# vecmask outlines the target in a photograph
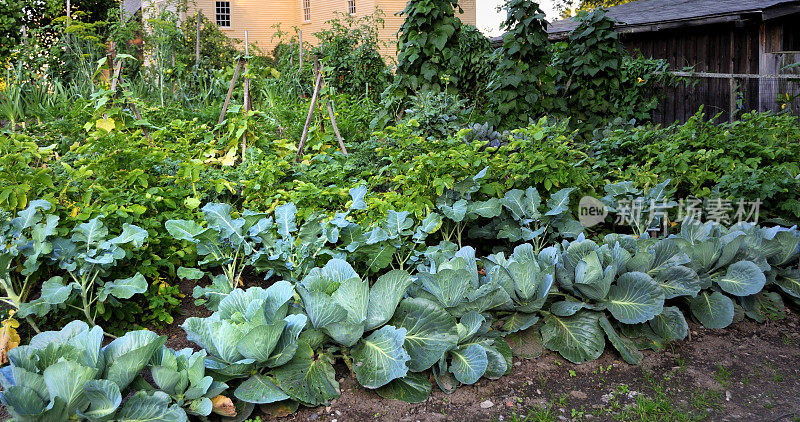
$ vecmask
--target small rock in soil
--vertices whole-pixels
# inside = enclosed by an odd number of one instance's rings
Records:
[[[587,394],[581,391],[576,391],[572,390],[574,391],[570,391],[570,395],[578,399],[582,400],[587,398]]]
[[[481,408],[486,409],[490,408],[494,406],[494,403],[489,400],[486,400],[482,402],[481,401],[480,406]]]

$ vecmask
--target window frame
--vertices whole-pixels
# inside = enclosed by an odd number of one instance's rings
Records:
[[[354,16],[357,14],[356,0],[347,0],[347,11],[349,15]]]
[[[303,21],[303,23],[310,23],[311,21],[311,0],[302,0],[301,5],[301,10]]]
[[[215,22],[218,28],[222,30],[227,30],[232,29],[232,4],[231,0],[215,0],[214,4],[215,8],[214,10]],[[227,26],[221,24],[221,22],[227,22]],[[227,15],[225,12],[227,8]]]

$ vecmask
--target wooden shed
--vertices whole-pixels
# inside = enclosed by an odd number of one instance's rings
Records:
[[[800,61],[800,0],[641,0],[608,8],[608,15],[619,22],[617,30],[623,43],[631,53],[668,60],[673,71],[681,71],[691,66],[690,78],[694,85],[668,89],[664,100],[654,116],[655,122],[668,124],[676,121],[685,122],[703,104],[708,115],[722,113],[721,119],[731,119],[744,110],[777,111],[787,108],[796,111],[800,109],[800,68],[787,66]],[[568,19],[553,22],[547,30],[552,41],[566,38],[577,23]]]

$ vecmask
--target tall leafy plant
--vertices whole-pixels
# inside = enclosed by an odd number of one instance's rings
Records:
[[[566,100],[568,115],[574,124],[582,123],[579,127],[582,133],[590,135],[592,130],[599,127],[618,114],[617,99],[620,95],[623,64],[623,58],[626,54],[614,27],[616,23],[613,19],[607,16],[604,9],[596,9],[590,13],[581,12],[576,19],[580,23],[570,34],[566,50],[560,53],[560,62],[563,72],[560,76],[559,84],[562,88],[561,97]]]
[[[503,38],[503,45],[500,51],[501,57],[488,86],[488,94],[491,100],[493,109],[493,122],[495,126],[503,128],[513,128],[527,125],[530,119],[535,119],[544,113],[543,107],[555,93],[552,70],[548,68],[548,58],[549,54],[545,15],[537,2],[530,0],[512,0],[506,5],[508,14],[503,26],[506,32]]]
[[[492,54],[493,50],[491,42],[479,29],[472,25],[463,24],[458,31],[458,55],[461,59],[460,66],[451,72],[454,83],[460,95],[477,104],[480,100],[485,99],[485,89],[491,76],[493,59]]]
[[[373,121],[373,126],[387,121],[395,114],[402,111],[402,107],[408,97],[417,91],[426,90],[437,92],[444,89],[444,84],[440,77],[451,73],[450,69],[459,68],[461,59],[458,54],[459,45],[458,32],[462,23],[455,15],[455,9],[460,10],[457,0],[410,0],[400,15],[406,17],[399,31],[397,67],[394,81],[383,94],[386,110]],[[454,79],[455,86],[459,83]]]
[[[350,15],[341,15],[325,23],[329,26],[314,34],[320,43],[313,51],[320,57],[326,77],[326,83],[339,92],[359,96],[365,96],[373,100],[378,100],[380,94],[390,82],[392,75],[380,53],[386,46],[379,36],[379,30],[385,26],[381,11],[377,10],[372,14],[357,18]]]

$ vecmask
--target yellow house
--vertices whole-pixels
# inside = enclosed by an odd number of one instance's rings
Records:
[[[292,32],[294,27],[302,30],[305,42],[316,44],[317,40],[312,34],[326,27],[326,22],[334,18],[335,12],[344,13],[359,17],[373,14],[377,7],[384,13],[385,27],[380,30],[381,39],[390,43],[387,54],[394,55],[396,47],[397,33],[401,26],[404,18],[395,14],[406,8],[406,0],[191,0],[187,13],[192,14],[199,9],[210,20],[217,23],[220,29],[230,37],[244,40],[246,30],[249,43],[257,45],[263,52],[271,52],[278,40],[272,38],[276,31],[275,25],[280,24],[282,30]],[[476,25],[476,0],[460,0],[460,4],[464,14],[458,15],[464,23]]]

